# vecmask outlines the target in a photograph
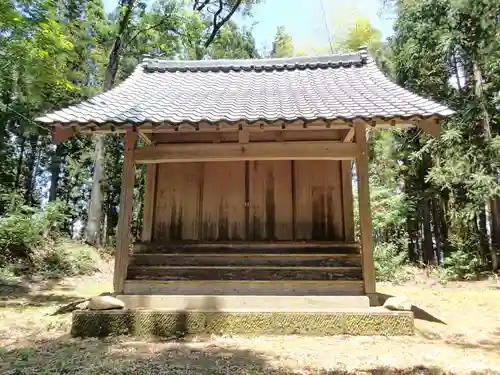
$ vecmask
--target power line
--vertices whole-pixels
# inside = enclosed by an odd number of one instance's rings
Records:
[[[326,18],[325,10],[324,9],[323,0],[319,0],[321,6],[323,19],[328,38],[330,51],[332,55],[334,53],[333,50],[332,42],[330,33],[328,25]]]

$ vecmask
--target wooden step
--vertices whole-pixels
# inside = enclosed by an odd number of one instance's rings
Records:
[[[245,296],[237,295],[225,295],[219,296],[205,295],[119,295],[116,297],[125,303],[125,308],[130,309],[173,309],[180,310],[195,309],[199,310],[206,309],[277,309],[281,311],[291,310],[309,310],[313,308],[319,311],[335,308],[365,308],[370,307],[368,296],[269,296],[249,295]]]
[[[208,282],[204,281],[176,281],[154,280],[125,280],[124,285],[124,294],[145,295],[151,294],[162,295],[239,295],[294,296],[355,296],[364,295],[364,281],[356,280],[318,281],[301,280],[257,281],[225,280],[227,281],[216,280]]]
[[[224,267],[187,267],[145,266],[141,267],[133,266],[129,266],[127,272],[127,279],[132,280],[137,280],[141,279],[150,280],[183,280],[187,281],[196,280],[203,280],[207,281],[220,280],[245,280],[252,281],[265,280],[269,281],[278,280],[308,280],[312,281],[331,280],[362,280],[362,269],[359,267],[331,267],[327,268],[309,267],[234,267],[230,266]]]
[[[209,254],[226,252],[232,254],[236,253],[245,254],[317,254],[319,255],[324,254],[360,254],[359,245],[354,243],[344,243],[340,244],[324,243],[296,243],[292,242],[288,243],[271,244],[267,243],[215,243],[191,244],[139,243],[134,245],[133,250],[134,254],[141,253],[189,254],[201,254],[205,253]]]
[[[361,267],[361,260],[359,254],[321,255],[299,254],[234,254],[230,253],[198,254],[172,254],[145,253],[141,254],[136,254],[130,257],[130,266],[198,266],[203,267],[210,266],[214,267],[223,266],[248,266],[253,267],[257,266],[294,267]]]

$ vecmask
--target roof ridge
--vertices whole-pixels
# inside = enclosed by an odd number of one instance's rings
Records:
[[[139,64],[146,72],[185,72],[210,71],[214,72],[227,71],[254,71],[267,70],[265,71],[325,68],[348,67],[365,65],[369,56],[360,52],[340,54],[332,54],[317,56],[301,56],[278,58],[256,59],[225,59],[203,60],[174,60],[155,58],[146,58]]]

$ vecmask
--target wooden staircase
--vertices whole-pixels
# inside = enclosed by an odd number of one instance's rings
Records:
[[[304,296],[313,295],[363,295],[363,283],[360,252],[357,244],[311,244],[293,243],[271,244],[231,244],[211,243],[182,245],[140,244],[135,246],[133,254],[130,258],[125,285],[124,294],[195,295],[300,295]]]

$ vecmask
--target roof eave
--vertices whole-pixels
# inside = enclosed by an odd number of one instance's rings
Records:
[[[440,131],[440,121],[449,117],[454,113],[450,109],[449,114],[438,113],[429,115],[387,116],[380,116],[368,117],[358,116],[347,118],[335,118],[329,119],[321,118],[309,119],[299,118],[291,120],[281,119],[275,119],[271,120],[261,119],[250,121],[243,119],[236,121],[207,121],[191,122],[187,121],[179,123],[167,122],[155,122],[147,121],[139,123],[127,122],[107,122],[100,124],[93,122],[56,122],[50,123],[44,122],[52,127],[52,140],[56,144],[69,139],[77,134],[121,134],[130,130],[149,133],[159,133],[179,131],[180,127],[185,131],[199,132],[204,130],[198,125],[205,124],[205,128],[214,127],[209,131],[218,131],[220,125],[227,127],[234,127],[235,131],[242,125],[253,127],[259,127],[278,126],[282,129],[292,124],[299,124],[303,127],[307,127],[311,124],[316,124],[313,128],[323,127],[327,129],[342,128],[342,124],[350,127],[356,121],[362,121],[373,127],[383,124],[393,126],[400,124],[405,124],[419,127],[427,133],[435,137],[439,137]]]

